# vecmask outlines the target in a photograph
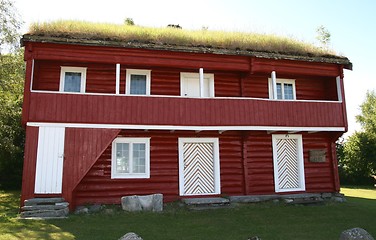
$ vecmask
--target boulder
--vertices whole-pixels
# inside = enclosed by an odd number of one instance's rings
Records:
[[[342,232],[339,239],[342,240],[374,240],[374,238],[365,230],[361,228],[351,228],[353,229],[349,229]]]
[[[130,232],[126,234],[120,238],[118,239],[121,240],[143,240],[142,238],[135,233],[131,232]]]
[[[163,211],[163,194],[151,194],[153,195],[148,195],[140,196],[136,195],[130,196],[125,196],[121,198],[122,209],[126,211],[134,212],[135,211],[150,211],[159,212]]]

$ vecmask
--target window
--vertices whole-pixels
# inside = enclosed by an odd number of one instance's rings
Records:
[[[150,95],[150,81],[151,71],[149,70],[128,69],[127,69],[126,72],[126,94],[129,95]]]
[[[188,97],[200,97],[200,86],[199,73],[181,73],[181,96]],[[204,74],[203,95],[202,97],[214,97],[214,74]]]
[[[294,100],[296,99],[295,90],[295,80],[293,79],[278,79],[277,77],[276,81],[277,99],[286,100]],[[273,84],[271,79],[269,77],[269,98],[272,99],[273,99]]]
[[[150,138],[116,138],[112,144],[112,155],[111,178],[150,178]]]
[[[88,69],[81,67],[61,67],[60,84],[60,89],[58,89],[62,92],[74,92],[83,93],[85,92],[86,84],[86,70]]]

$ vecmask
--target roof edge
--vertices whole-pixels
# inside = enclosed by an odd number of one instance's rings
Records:
[[[342,65],[345,69],[352,70],[353,66],[349,59],[345,57],[331,56],[316,56],[300,55],[281,53],[277,53],[256,51],[237,49],[229,49],[200,46],[187,46],[151,43],[144,43],[136,41],[130,41],[126,42],[122,41],[86,39],[55,37],[26,34],[21,39],[21,46],[25,46],[25,42],[53,43],[58,44],[66,44],[90,46],[99,46],[116,47],[140,49],[158,50],[194,53],[205,53],[225,55],[249,56],[253,57],[270,59],[283,60],[307,61],[310,62],[326,63]]]

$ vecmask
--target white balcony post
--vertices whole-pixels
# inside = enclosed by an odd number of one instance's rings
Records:
[[[342,91],[341,80],[340,76],[337,76],[336,79],[336,83],[337,91],[338,101],[341,102],[342,102]]]
[[[276,76],[276,72],[274,71],[272,71],[271,76],[272,82],[273,98],[273,99],[277,99],[277,89]]]
[[[199,71],[199,81],[200,95],[201,99],[204,95],[204,73],[203,68],[200,68]]]
[[[118,64],[120,63],[116,64],[116,94],[120,94],[120,64]]]

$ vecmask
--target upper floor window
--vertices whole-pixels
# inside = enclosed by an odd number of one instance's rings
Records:
[[[150,87],[151,71],[149,70],[128,69],[127,69],[126,72],[126,94],[129,95],[150,95]]]
[[[190,97],[200,97],[200,87],[199,73],[188,73],[182,72],[181,74],[181,78],[180,82],[181,86],[181,96]],[[201,97],[214,97],[214,74],[204,74],[204,79],[202,89],[203,87],[203,96]]]
[[[112,178],[150,178],[150,138],[116,138],[112,144],[112,155],[111,174]]]
[[[275,99],[288,100],[294,100],[296,99],[295,80],[293,79],[281,79],[277,78],[276,81],[276,86],[277,98]],[[273,84],[271,79],[269,77],[269,98],[272,99],[273,99]]]
[[[60,84],[60,89],[58,89],[62,92],[74,92],[83,93],[85,92],[86,82],[86,71],[87,69],[83,67],[61,67]]]

